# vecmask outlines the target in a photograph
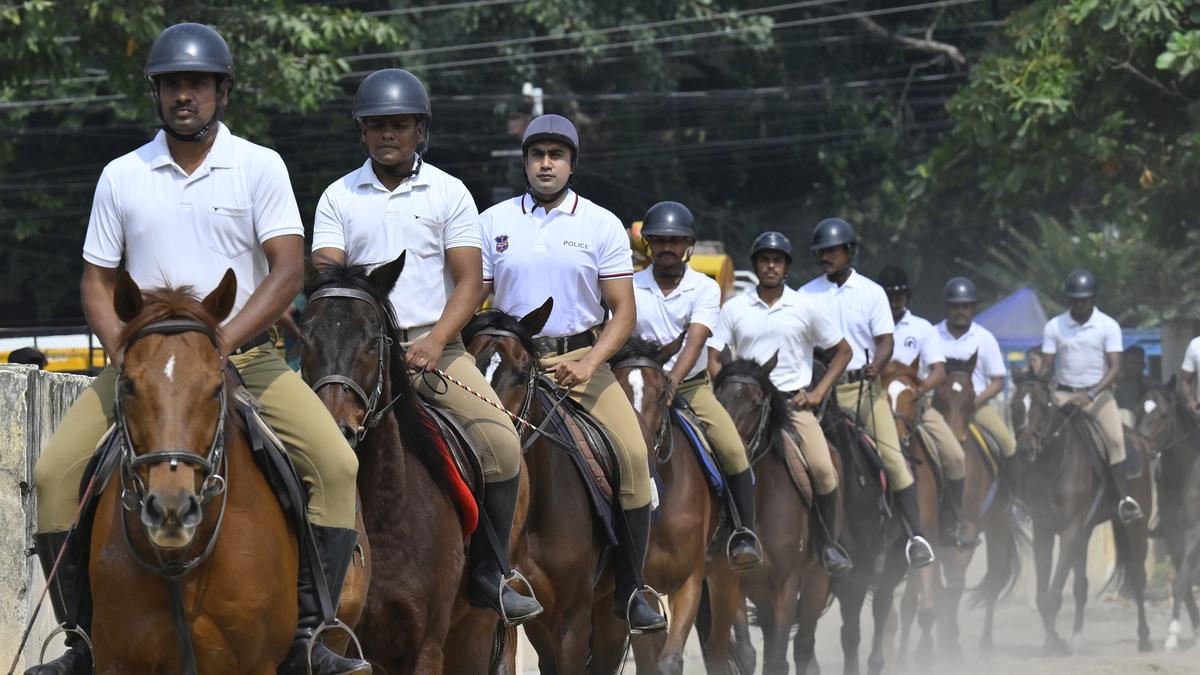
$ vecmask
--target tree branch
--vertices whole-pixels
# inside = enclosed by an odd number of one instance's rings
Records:
[[[966,66],[966,59],[959,49],[954,45],[929,38],[915,38],[891,32],[868,16],[857,14],[851,17],[869,32],[899,44],[905,48],[944,55],[957,65],[961,67]]]

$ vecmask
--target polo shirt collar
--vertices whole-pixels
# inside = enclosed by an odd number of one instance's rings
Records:
[[[234,164],[234,155],[232,134],[222,122],[218,122],[217,133],[213,144],[202,165],[206,165],[210,168],[232,168]],[[177,165],[171,154],[166,132],[160,129],[151,142],[153,154],[150,164],[151,169],[158,169],[163,167]]]
[[[1094,307],[1093,308],[1087,320],[1082,323],[1077,322],[1070,312],[1070,311],[1065,312],[1064,315],[1070,327],[1083,327],[1092,325],[1097,321],[1099,310]]]
[[[355,186],[360,187],[372,187],[383,192],[392,192],[382,182],[374,171],[371,158],[369,156],[357,172],[355,178]],[[410,189],[415,187],[428,185],[428,175],[423,169],[424,163],[420,155],[415,155],[415,162],[417,162],[418,173],[397,187],[397,191],[407,185]]]
[[[907,323],[911,318],[913,316],[910,310],[906,309],[900,318],[900,319],[895,321],[895,324],[898,326],[902,324]]]
[[[751,302],[759,305],[765,308],[772,309],[779,307],[790,306],[796,303],[799,296],[798,292],[789,287],[785,283],[783,292],[780,298],[772,305],[768,305],[759,295],[756,288],[749,289],[747,292],[751,297]]]
[[[661,293],[657,283],[654,278],[653,273],[653,262],[642,270],[634,274],[633,278],[635,286]],[[671,294],[671,297],[677,293],[694,291],[698,286],[696,275],[702,274],[687,265],[679,285]]]
[[[850,273],[845,282],[840,286],[826,275],[822,274],[819,278],[824,286],[831,289],[848,288],[856,286],[862,277],[857,272],[854,268],[851,268]]]
[[[966,331],[961,335],[963,336],[956,337],[949,331],[948,320],[943,320],[939,325],[940,331],[946,336],[953,340],[961,340],[969,337],[973,337],[977,330],[977,325],[973,320]]]
[[[580,199],[579,195],[569,188],[568,188],[563,199],[559,205],[550,210],[551,213],[556,211],[565,215],[575,216],[578,210]],[[521,195],[520,203],[522,214],[531,215],[539,205],[528,191]]]

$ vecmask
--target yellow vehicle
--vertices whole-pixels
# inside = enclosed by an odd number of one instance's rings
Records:
[[[77,373],[93,375],[107,364],[106,355],[98,340],[92,339],[86,334],[70,334],[68,335],[47,335],[24,337],[10,337],[0,338],[0,363],[7,363],[11,353],[21,348],[30,347],[36,348],[47,357],[46,371]]]
[[[722,291],[722,303],[735,293],[735,272],[732,258],[726,253],[722,242],[714,240],[698,240],[694,247],[692,256],[688,264],[694,269],[703,273],[717,281]],[[649,248],[641,234],[642,221],[635,221],[629,230],[635,270],[642,270],[651,263]]]

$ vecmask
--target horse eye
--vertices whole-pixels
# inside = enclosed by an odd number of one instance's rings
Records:
[[[121,390],[124,395],[134,395],[135,389],[133,381],[129,379],[123,379],[121,382]]]

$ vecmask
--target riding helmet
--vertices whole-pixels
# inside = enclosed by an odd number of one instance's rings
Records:
[[[580,151],[578,133],[573,123],[565,117],[555,114],[546,114],[533,119],[527,127],[523,135],[521,147],[523,154],[527,152],[530,145],[538,141],[548,140],[565,144],[572,149],[572,168],[577,165]]]
[[[1086,269],[1078,268],[1070,272],[1065,283],[1065,296],[1071,299],[1076,299],[1092,297],[1096,294],[1097,285],[1097,281],[1093,273]]]
[[[888,265],[882,268],[876,279],[877,283],[889,294],[902,293],[909,294],[909,280],[905,271],[899,267],[894,265]]]
[[[857,236],[850,224],[841,218],[829,218],[819,222],[814,229],[812,235],[810,250],[815,252],[821,250],[842,245],[849,246],[852,252],[858,241]]]
[[[977,302],[977,292],[975,286],[970,280],[965,277],[954,277],[947,282],[943,291],[943,300],[948,304],[960,304],[973,303]]]
[[[753,262],[759,253],[764,251],[771,250],[782,252],[789,263],[792,261],[792,245],[789,239],[781,233],[776,231],[766,231],[759,235],[753,242],[750,253],[750,259]]]
[[[647,211],[644,217],[641,232],[642,236],[687,237],[695,238],[694,217],[690,210],[681,203],[673,201],[664,201],[655,204]]]

